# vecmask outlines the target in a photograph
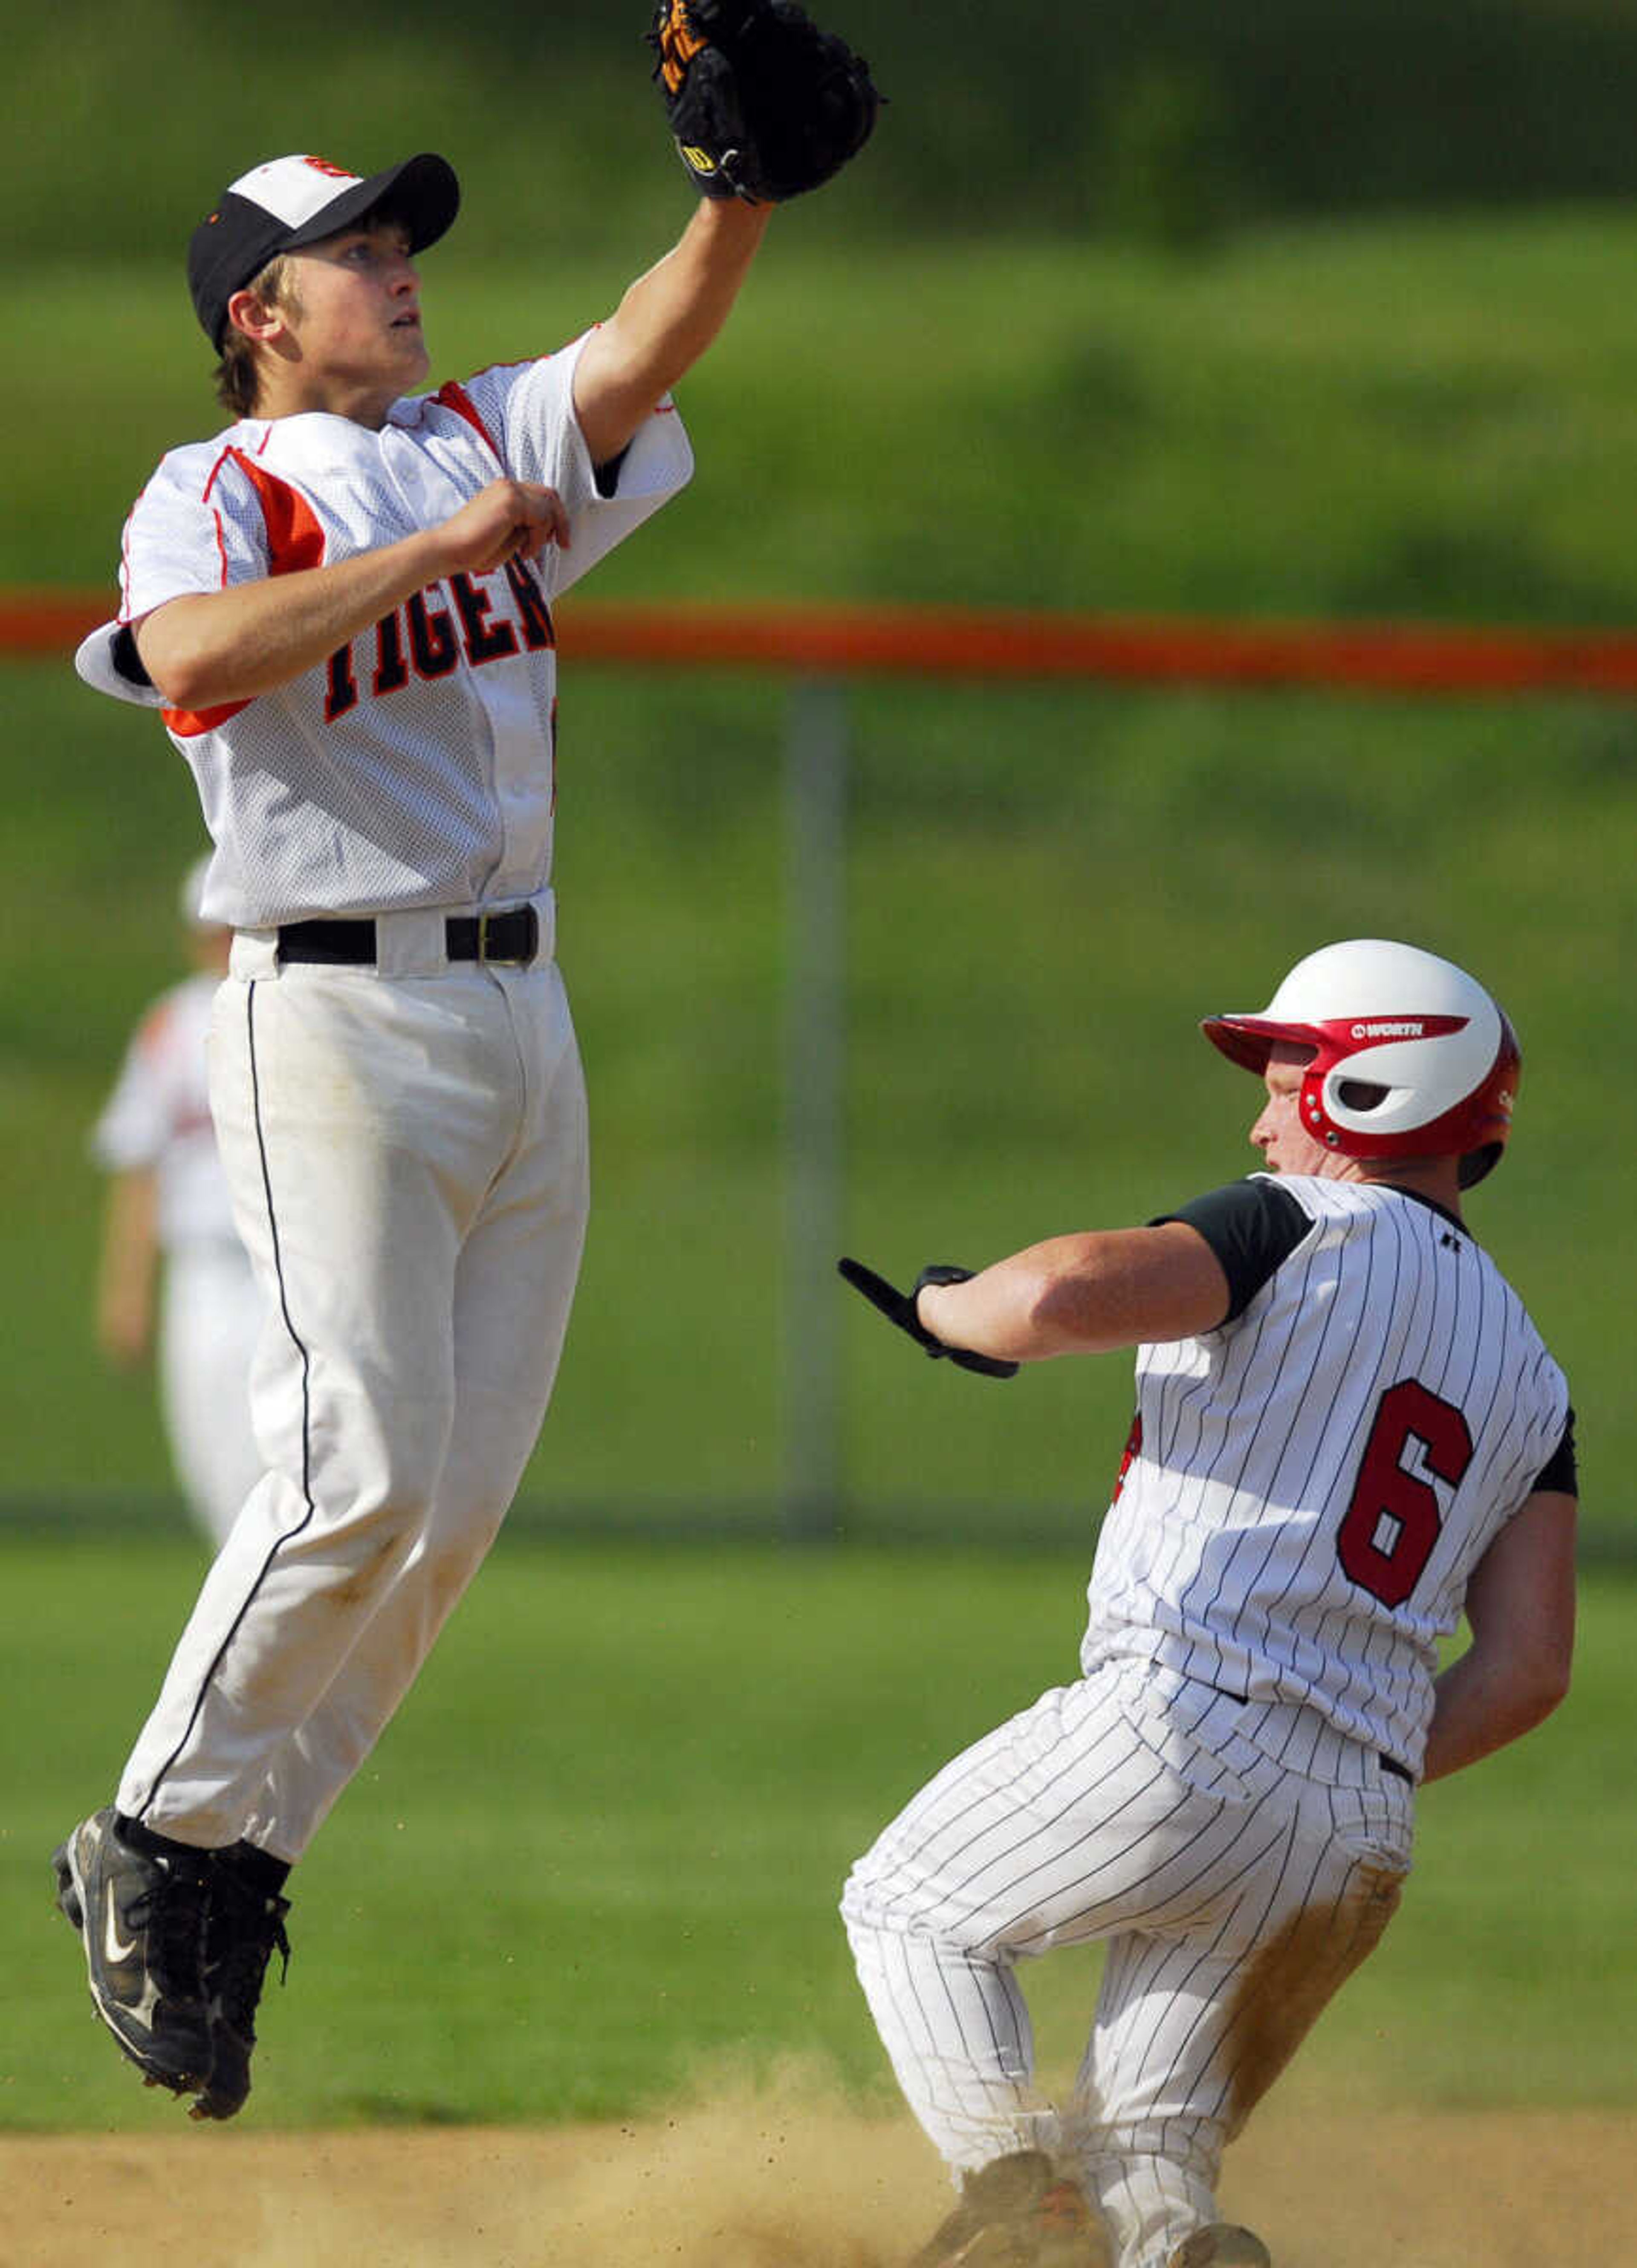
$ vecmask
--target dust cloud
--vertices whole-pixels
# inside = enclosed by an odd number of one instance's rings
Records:
[[[253,2124],[107,2136],[0,2137],[0,2268],[899,2268],[947,2210],[951,2192],[930,2146],[901,2113],[867,2117],[807,2079],[733,2087],[631,2124],[534,2130],[423,2127],[308,2134],[257,2133]],[[1626,2176],[1637,2136],[1632,2113],[1375,2112],[1304,2110],[1299,2097],[1267,2105],[1229,2154],[1221,2207],[1262,2231],[1279,2268],[1537,2268],[1637,2257],[1637,2211]]]

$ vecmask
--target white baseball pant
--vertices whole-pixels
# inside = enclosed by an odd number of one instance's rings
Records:
[[[265,1469],[209,1574],[119,1787],[118,1807],[160,1831],[213,1848],[247,1836],[286,1860],[299,1857],[386,1725],[498,1531],[536,1439],[557,1370],[580,1258],[588,1203],[584,1085],[565,992],[550,952],[549,899],[542,902],[542,957],[527,969],[445,961],[442,914],[396,914],[378,924],[381,968],[279,964],[269,933],[241,933],[212,1016],[210,1095],[239,1226],[271,1310],[253,1369],[252,1410]]]
[[[1109,2224],[1120,2268],[1162,2268],[1190,2232],[1213,2220],[1221,2153],[1340,1984],[1373,1948],[1395,1909],[1412,1851],[1413,1791],[1304,1708],[1261,1709],[1141,1662],[1118,1661],[1043,1697],[958,1756],[909,1805],[852,1872],[842,1905],[863,1989],[906,2099],[956,2174],[1018,2149],[1042,2148],[1075,2165]],[[1014,1964],[1062,1945],[1108,1940],[1095,2024],[1070,2099],[1059,2109],[1035,2088],[1032,2028]]]

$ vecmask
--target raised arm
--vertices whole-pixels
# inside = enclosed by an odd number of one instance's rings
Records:
[[[917,1312],[922,1325],[948,1344],[999,1359],[1028,1361],[1191,1336],[1216,1328],[1227,1317],[1231,1294],[1223,1270],[1203,1235],[1182,1221],[1154,1226],[1062,1236],[1031,1246],[957,1285],[925,1286],[918,1295]]]
[[[732,199],[702,199],[676,246],[628,288],[615,313],[594,332],[580,352],[574,379],[574,405],[594,464],[604,465],[620,454],[664,395],[714,342],[732,310],[774,209]]]
[[[1425,1755],[1423,1779],[1432,1781],[1460,1769],[1530,1731],[1557,1706],[1568,1689],[1574,1630],[1574,1548],[1577,1502],[1572,1495],[1537,1490],[1493,1541],[1470,1580],[1464,1604],[1473,1643],[1435,1682],[1435,1705]]]

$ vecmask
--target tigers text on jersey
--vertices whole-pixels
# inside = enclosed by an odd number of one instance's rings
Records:
[[[166,724],[194,772],[215,855],[203,898],[205,917],[230,926],[264,929],[305,917],[427,907],[469,908],[534,897],[549,879],[553,821],[556,652],[550,603],[685,483],[692,470],[691,448],[668,400],[645,422],[621,461],[612,494],[601,495],[572,406],[573,373],[584,339],[543,359],[492,367],[434,394],[398,401],[379,432],[327,412],[240,422],[213,439],[170,452],[134,506],[123,536],[121,616],[92,634],[76,659],[82,677],[100,689],[163,707],[161,697],[122,668],[122,629],[172,599],[344,560],[442,522],[503,475],[554,487],[569,510],[571,542],[483,575],[455,574],[411,598],[318,666],[260,697],[196,714],[166,709]]]
[[[1346,1736],[1419,1769],[1432,1709],[1437,1640],[1456,1626],[1468,1578],[1499,1529],[1521,1506],[1562,1441],[1569,1413],[1567,1386],[1516,1295],[1467,1231],[1436,1207],[1384,1184],[1279,1175],[1274,1186],[1298,1204],[1310,1225],[1242,1311],[1213,1333],[1137,1351],[1138,1411],[1130,1449],[1095,1555],[1083,1662],[1137,1655],[1252,1700],[1316,1711]]]

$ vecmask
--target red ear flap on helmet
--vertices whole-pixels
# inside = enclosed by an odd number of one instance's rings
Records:
[[[1460,1184],[1463,1189],[1472,1187],[1485,1177],[1499,1161],[1509,1136],[1513,1110],[1521,1078],[1521,1049],[1509,1020],[1501,1012],[1502,1040],[1488,1079],[1471,1099],[1464,1116],[1462,1145],[1458,1148]]]

